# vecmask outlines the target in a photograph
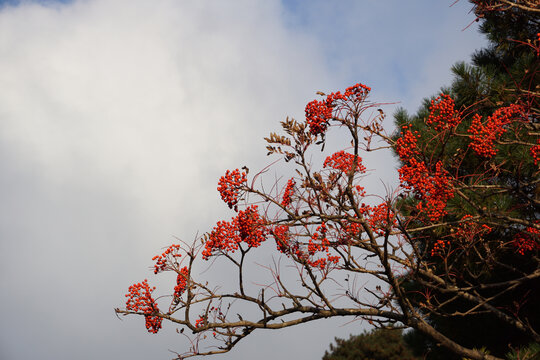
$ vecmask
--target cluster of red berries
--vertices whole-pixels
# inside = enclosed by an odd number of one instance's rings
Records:
[[[313,267],[318,268],[321,270],[323,270],[328,266],[331,264],[335,264],[339,263],[340,257],[338,256],[330,256],[328,252],[326,257],[319,258],[315,260],[308,260],[308,264]]]
[[[497,153],[497,149],[495,147],[495,142],[506,132],[506,128],[512,121],[515,116],[521,114],[523,110],[521,106],[514,104],[506,107],[502,107],[498,109],[482,123],[480,115],[476,114],[473,117],[471,125],[468,131],[471,135],[471,143],[468,145],[479,155],[488,158],[492,157]]]
[[[417,140],[420,136],[417,130],[413,132],[410,130],[406,130],[412,125],[403,125],[403,131],[399,137],[396,142],[396,152],[402,161],[406,161],[418,155],[419,153],[417,145]]]
[[[235,223],[238,230],[238,234],[241,240],[246,243],[251,247],[258,247],[262,242],[266,240],[267,229],[265,228],[263,219],[259,215],[257,205],[252,205],[244,211],[240,211],[235,220]]]
[[[332,118],[334,110],[340,111],[342,109],[351,107],[351,104],[358,104],[364,101],[371,90],[371,88],[363,84],[356,84],[347,88],[343,95],[340,91],[327,95],[324,101],[314,100],[307,104],[305,110],[306,122],[309,126],[311,134],[316,135],[323,134],[327,129],[328,123]]]
[[[371,88],[363,84],[358,83],[354,85],[347,88],[342,99],[345,100],[356,102],[364,101],[368,95],[371,90]]]
[[[162,318],[153,314],[159,313],[159,310],[155,301],[150,294],[155,290],[156,287],[150,288],[146,279],[143,282],[135,284],[129,287],[128,292],[125,296],[128,297],[126,304],[126,309],[131,311],[138,312],[145,314],[145,323],[147,330],[151,333],[157,333],[162,325]]]
[[[277,246],[277,250],[283,253],[288,255],[290,250],[289,240],[291,236],[289,230],[289,226],[285,225],[278,225],[271,231]]]
[[[358,104],[362,102],[366,99],[368,95],[371,90],[371,88],[363,84],[358,83],[352,86],[351,86],[346,89],[344,95],[339,91],[329,94],[326,99],[327,104],[331,105],[334,108],[342,109],[343,108],[350,108],[352,104]]]
[[[518,233],[514,238],[512,244],[516,250],[519,254],[524,255],[528,252],[533,251],[540,249],[540,230],[532,227],[528,227],[525,231]]]
[[[325,159],[323,166],[325,167],[330,167],[337,170],[340,170],[344,173],[348,174],[352,170],[354,163],[355,157],[353,154],[347,153],[344,151],[339,151],[330,156]],[[355,171],[362,173],[366,171],[365,166],[361,164],[362,160],[360,156],[356,156],[356,167]]]
[[[442,256],[442,254],[445,250],[447,245],[449,245],[449,242],[447,241],[441,240],[437,240],[434,245],[431,251],[431,256],[438,256],[436,255]]]
[[[231,222],[223,221],[219,221],[213,229],[205,243],[205,248],[202,253],[203,259],[208,260],[212,255],[214,250],[219,250],[226,253],[233,252],[238,249],[239,238],[236,233],[236,229]]]
[[[365,188],[359,185],[356,185],[354,188],[354,189],[359,197],[364,197],[366,194]]]
[[[308,251],[309,255],[313,256],[316,252],[321,251],[327,251],[329,243],[326,237],[327,228],[324,222],[316,228],[316,232],[312,234],[308,244]]]
[[[206,322],[206,320],[205,316],[201,316],[196,320],[195,325],[195,327],[199,328],[200,327],[204,326]]]
[[[345,112],[345,119],[350,118],[351,116],[356,116],[369,106],[365,106],[365,101],[371,89],[367,86],[362,84],[357,84],[347,88],[344,94],[338,91],[327,96],[326,102],[332,107],[335,118],[343,117],[342,113]]]
[[[152,258],[152,260],[156,262],[154,266],[154,274],[158,274],[158,273],[166,270],[170,270],[171,269],[167,267],[168,263],[168,258],[169,256],[176,257],[181,257],[182,255],[178,253],[180,250],[180,245],[174,245],[169,246],[161,255],[157,255]]]
[[[187,267],[183,267],[177,276],[177,284],[174,289],[174,295],[175,297],[179,297],[182,295],[186,288],[188,283],[189,275],[189,270]]]
[[[308,253],[307,256],[298,250],[297,251],[297,256],[303,257],[307,264],[313,267],[323,270],[331,263],[336,264],[339,262],[339,256],[332,256],[329,247],[330,243],[326,236],[327,230],[326,224],[324,222],[319,226],[317,227],[316,232],[313,233],[308,243],[307,250]],[[313,256],[319,252],[326,252],[326,257],[322,257],[317,259],[313,259]]]
[[[162,326],[162,318],[161,318],[157,316],[145,315],[145,328],[146,326],[148,332],[156,334],[161,328]]]
[[[301,249],[298,242],[290,243],[291,235],[289,231],[289,226],[285,225],[277,225],[271,232],[276,242],[278,251],[288,256],[294,255],[301,263],[323,270],[330,264],[337,264],[339,261],[339,256],[331,256],[330,249],[329,250],[330,243],[326,236],[327,230],[326,224],[322,223],[311,236],[307,244],[307,248]],[[312,257],[321,252],[326,252],[325,257],[314,259]]]
[[[316,135],[322,134],[327,130],[328,122],[332,116],[332,105],[325,101],[313,100],[306,105],[305,110],[306,123],[308,123],[311,134]]]
[[[465,242],[471,242],[479,238],[483,235],[491,232],[492,228],[485,224],[481,224],[475,221],[471,221],[468,219],[472,219],[472,215],[466,215],[462,217],[462,219],[457,227],[457,231],[453,233],[452,237],[460,241]]]
[[[223,201],[232,209],[238,212],[237,202],[238,204],[239,199],[238,199],[242,185],[247,182],[247,174],[243,170],[241,174],[239,169],[236,169],[232,171],[227,170],[225,175],[220,178],[217,189],[219,192]]]
[[[294,190],[295,182],[293,178],[292,178],[288,180],[288,181],[284,191],[282,200],[281,204],[284,208],[291,204],[292,200],[291,196]]]
[[[225,253],[237,251],[240,242],[245,242],[251,247],[258,247],[266,238],[267,231],[264,220],[260,217],[256,205],[252,205],[243,211],[239,211],[238,215],[233,218],[231,222],[219,221],[209,235],[205,244],[205,248],[202,253],[203,259],[208,260],[216,249]]]
[[[368,219],[368,223],[373,232],[378,235],[384,235],[385,229],[394,227],[397,223],[394,212],[389,208],[386,202],[376,206],[372,206],[362,203],[358,209],[361,215]],[[351,238],[358,238],[363,231],[363,227],[359,222],[343,221],[341,223],[342,229],[340,233],[340,242],[345,244],[349,242]]]
[[[402,186],[406,189],[413,190],[416,196],[421,200],[416,207],[420,213],[426,213],[428,217],[431,221],[437,221],[448,213],[445,210],[447,202],[454,196],[454,193],[448,173],[443,167],[441,161],[437,162],[435,172],[429,172],[425,164],[413,158],[408,161],[408,164],[403,166],[398,170]]]
[[[455,102],[448,94],[442,94],[434,100],[431,100],[431,105],[429,109],[430,112],[428,117],[426,120],[426,124],[432,126],[436,131],[441,131],[456,127],[461,121],[461,117],[459,112],[455,108]]]
[[[429,171],[425,163],[417,159],[419,152],[417,145],[417,140],[420,136],[418,132],[409,130],[410,125],[405,125],[401,134],[396,143],[396,151],[404,165],[398,170],[401,184],[405,189],[413,190],[418,199],[422,201],[417,204],[417,210],[426,213],[431,221],[437,221],[446,214],[445,208],[447,203],[454,195],[447,171],[443,169],[442,163],[439,161],[436,165],[435,171]]]
[[[359,238],[360,234],[362,233],[363,229],[362,225],[359,223],[347,221],[342,221],[341,224],[342,228],[340,232],[340,235],[339,239],[340,243],[344,244],[348,244],[352,238]]]
[[[372,229],[376,234],[380,235],[384,235],[387,228],[393,228],[397,224],[397,220],[391,208],[389,208],[386,202],[378,205],[374,207],[371,207],[370,216],[368,221]]]

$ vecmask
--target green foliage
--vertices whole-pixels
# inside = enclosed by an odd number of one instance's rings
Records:
[[[540,358],[540,343],[532,343],[524,347],[513,350],[507,354],[507,360],[534,360]]]
[[[323,360],[414,360],[418,359],[412,353],[405,342],[403,336],[401,329],[375,329],[369,332],[365,331],[361,335],[351,336],[348,340],[335,338],[336,345],[330,344],[330,352],[326,351]]]
[[[490,42],[489,46],[476,52],[473,56],[472,64],[458,63],[453,66],[454,79],[450,87],[440,90],[453,98],[464,119],[454,133],[463,135],[429,142],[438,134],[426,124],[432,98],[425,100],[417,113],[412,115],[401,109],[394,116],[399,130],[404,125],[411,125],[411,129],[418,132],[427,142],[420,143],[419,147],[430,148],[425,153],[441,155],[434,162],[440,159],[446,166],[460,160],[459,175],[465,178],[470,174],[478,173],[479,169],[487,172],[497,170],[482,185],[513,189],[509,192],[491,191],[470,191],[464,194],[476,204],[487,210],[481,216],[488,219],[491,212],[504,213],[511,217],[523,219],[533,223],[538,221],[540,212],[538,192],[538,170],[526,147],[516,147],[513,143],[499,145],[497,154],[489,161],[482,161],[469,150],[467,131],[471,124],[471,114],[476,113],[485,118],[502,106],[513,104],[524,104],[531,109],[529,134],[519,134],[520,141],[535,142],[539,132],[538,110],[540,106],[538,92],[540,88],[540,63],[538,55],[531,49],[540,25],[538,16],[514,7],[501,11],[482,12],[481,31],[486,34]],[[508,351],[509,346],[525,346],[531,339],[491,314],[471,314],[452,317],[447,314],[460,313],[471,307],[466,301],[454,301],[442,308],[442,315],[425,312],[431,326],[465,346],[471,348],[487,348],[493,355],[503,357]],[[537,267],[537,261],[507,250],[493,256],[482,252],[467,254],[459,259],[461,272],[458,285],[477,283],[494,283],[508,281],[515,272],[532,273]],[[537,330],[540,313],[537,305],[540,301],[540,282],[534,279],[502,294],[489,290],[480,291],[485,296],[493,295],[493,304],[498,308],[513,311],[522,319],[527,319]],[[428,359],[459,360],[459,357],[438,346],[435,342],[417,331],[412,331],[404,336],[416,355]],[[462,216],[476,213],[467,201],[455,196],[447,205],[448,221],[459,221]],[[487,250],[491,243],[510,243],[518,231],[518,227],[494,227],[493,231],[483,238]],[[449,226],[423,232],[417,236],[419,248],[423,250],[436,239],[447,237],[453,229]],[[402,283],[406,292],[419,294],[416,299],[418,305],[426,302],[426,288],[405,276]],[[414,198],[401,199],[401,211],[406,215],[410,215],[416,203]],[[429,294],[441,303],[450,298],[436,291]],[[438,261],[426,252],[425,261]],[[475,1],[472,3],[496,3],[496,1]],[[440,267],[444,267],[443,260],[439,259]]]

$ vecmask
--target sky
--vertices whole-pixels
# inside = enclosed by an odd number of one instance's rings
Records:
[[[227,170],[247,165],[251,169],[261,169],[270,163],[263,139],[289,115],[302,120],[305,104],[315,98],[316,91],[337,91],[359,82],[372,86],[372,101],[397,103],[383,108],[390,116],[399,105],[413,113],[425,98],[451,82],[451,64],[469,59],[472,52],[486,44],[474,25],[464,30],[474,19],[468,2],[451,0],[384,1],[218,0],[112,0],[30,1],[0,0],[0,243],[0,300],[3,310],[0,325],[0,358],[4,360],[48,359],[172,359],[169,349],[182,353],[187,343],[167,323],[159,334],[147,334],[141,317],[116,318],[113,308],[123,306],[128,286],[145,278],[160,284],[150,269],[152,257],[178,238],[188,242],[210,229],[218,220],[232,216],[216,190],[218,178]],[[257,331],[230,352],[214,359],[320,359],[334,337],[360,333],[368,324],[335,318],[280,331]],[[387,155],[367,157],[366,163],[372,174],[366,185],[368,191],[381,191],[381,184],[392,184],[396,178],[395,162]]]

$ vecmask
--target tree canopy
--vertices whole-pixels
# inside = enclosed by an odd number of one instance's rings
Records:
[[[488,122],[475,122],[474,116],[467,124],[469,131],[481,131],[484,139],[482,143],[468,143],[470,138],[457,136],[450,138],[440,146],[455,154],[446,158],[462,162],[459,170],[463,178],[472,178],[482,168],[486,169],[486,177],[470,191],[466,198],[456,197],[446,206],[454,221],[471,213],[470,205],[474,200],[480,217],[484,220],[491,218],[493,209],[502,210],[508,215],[534,223],[538,223],[538,172],[535,166],[539,163],[534,157],[538,142],[538,86],[539,82],[538,41],[535,31],[538,27],[538,18],[528,10],[508,5],[496,6],[495,2],[484,2],[475,9],[482,20],[481,30],[487,35],[490,42],[488,47],[477,51],[473,56],[472,64],[458,63],[452,69],[455,77],[450,87],[442,90],[454,103],[456,108],[488,116]],[[537,259],[525,257],[525,253],[538,247],[538,233],[534,228],[524,231],[520,225],[509,224],[510,226],[494,227],[482,237],[482,245],[486,250],[462,255],[459,267],[465,271],[463,281],[470,282],[473,277],[481,277],[484,282],[503,283],[512,277],[511,272],[529,273],[537,268]],[[459,318],[451,318],[444,314],[433,313],[429,316],[431,324],[471,347],[485,347],[502,357],[508,350],[508,344],[522,345],[534,340],[501,321],[491,313],[465,314]],[[539,282],[532,280],[498,293],[492,289],[477,290],[493,297],[493,305],[499,308],[512,309],[528,320],[540,318],[536,304],[540,301]],[[509,123],[502,124],[498,131],[494,125],[494,115],[512,107],[528,108],[526,127],[522,133],[518,132],[502,141],[496,137],[514,129]],[[421,140],[436,136],[431,127],[425,127],[425,118],[429,122],[432,115],[433,99],[428,99],[415,115],[410,116],[403,110],[396,115],[398,125],[408,124],[422,133]],[[438,359],[459,359],[458,356],[436,346],[435,342],[415,331],[410,335],[427,353],[427,358]],[[456,230],[451,227],[424,232],[425,238],[437,239],[442,237],[453,239]],[[515,244],[514,251],[497,247],[497,251],[493,251],[491,246],[498,242]],[[467,306],[456,301],[446,312],[463,310]],[[412,281],[409,285],[419,291],[426,291],[418,282]],[[497,141],[497,147],[487,148],[488,141]],[[515,146],[521,142],[528,142],[531,146]],[[443,294],[437,293],[438,299],[447,299]],[[475,150],[467,154],[465,150]],[[483,152],[484,156],[476,157]],[[449,260],[441,258],[441,262]]]
[[[356,336],[352,336],[348,339],[335,339],[336,345],[330,344],[330,351],[325,352],[322,360],[414,360],[421,359],[414,356],[403,338],[401,329],[394,329],[375,329],[369,332],[365,331],[361,334]]]

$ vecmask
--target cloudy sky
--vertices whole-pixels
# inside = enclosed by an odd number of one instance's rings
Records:
[[[28,1],[0,0],[0,269],[2,317],[0,324],[0,358],[4,360],[51,359],[171,359],[168,349],[184,352],[185,343],[167,323],[158,335],[148,334],[140,317],[118,320],[112,309],[123,304],[128,285],[148,277],[152,283],[151,258],[178,237],[190,241],[213,226],[217,220],[231,216],[216,190],[217,180],[225,171],[246,165],[255,170],[269,163],[262,138],[275,129],[287,115],[302,119],[304,105],[315,97],[315,91],[336,91],[361,81],[373,88],[372,100],[397,103],[412,112],[419,106],[422,98],[435,93],[451,79],[449,68],[456,61],[468,59],[470,54],[485,43],[474,26],[462,31],[474,18],[465,0],[450,7],[454,0],[380,1],[274,0],[118,0]],[[334,337],[361,332],[366,324],[341,319],[305,325],[278,332],[256,332],[230,353],[215,359],[320,359]],[[367,164],[384,183],[396,178],[393,162],[374,158]],[[385,111],[391,115],[396,106],[388,106]]]

